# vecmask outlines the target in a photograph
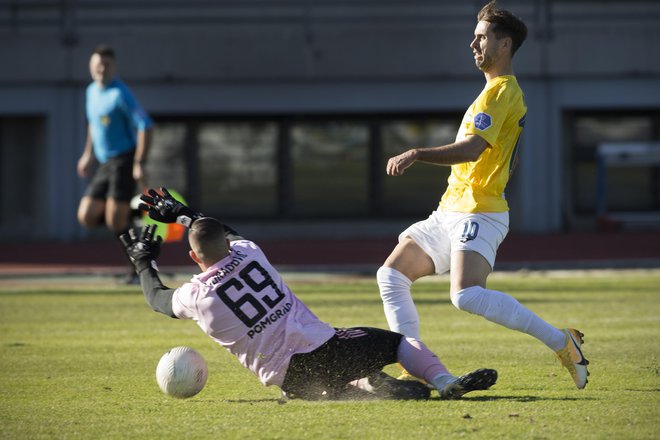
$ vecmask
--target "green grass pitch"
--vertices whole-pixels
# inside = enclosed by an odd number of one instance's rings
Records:
[[[501,376],[493,389],[469,394],[461,401],[432,400],[419,402],[280,402],[277,388],[263,386],[233,358],[203,334],[192,321],[177,321],[150,311],[137,287],[119,288],[109,283],[71,282],[0,282],[0,439],[205,438],[234,439],[428,439],[432,438],[541,439],[660,439],[660,271],[632,271],[590,274],[529,274],[493,276],[488,287],[509,292],[553,325],[576,327],[585,333],[584,353],[590,360],[591,378],[586,390],[577,390],[552,353],[531,337],[496,326],[478,317],[455,310],[449,301],[447,279],[416,283],[413,290],[422,321],[422,338],[455,375],[480,367],[496,368]],[[387,327],[374,279],[346,278],[306,279],[292,276],[289,284],[320,318],[336,326],[362,325]],[[155,369],[161,354],[178,345],[192,346],[204,356],[210,369],[206,389],[189,400],[175,400],[161,393],[155,381]],[[394,365],[386,370],[395,375]]]

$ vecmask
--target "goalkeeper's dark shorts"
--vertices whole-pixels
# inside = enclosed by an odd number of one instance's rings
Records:
[[[110,158],[107,162],[99,166],[86,189],[85,195],[95,199],[105,200],[111,198],[124,202],[130,202],[135,195],[136,189],[136,183],[133,177],[133,168],[134,150],[115,157]]]
[[[398,362],[398,349],[403,335],[386,330],[368,327],[354,327],[350,328],[336,329],[335,335],[317,349],[309,353],[297,354],[293,356],[290,363],[281,388],[289,398],[298,398],[312,400],[337,397],[345,391],[348,383],[354,380],[362,378],[382,369],[386,365]]]

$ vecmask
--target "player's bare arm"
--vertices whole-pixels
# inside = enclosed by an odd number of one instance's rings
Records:
[[[449,144],[441,146],[424,148],[414,148],[394,157],[390,158],[387,164],[386,171],[388,175],[397,176],[402,175],[406,169],[412,165],[415,161],[420,161],[437,165],[446,165],[448,166],[461,163],[476,161],[483,152],[489,145],[481,136],[469,135],[465,139]]]
[[[151,127],[146,129],[139,131],[137,135],[137,143],[134,158],[133,173],[133,177],[136,181],[141,182],[145,180],[145,170],[144,165],[146,161],[149,149],[151,144],[152,131]]]
[[[85,178],[89,176],[90,167],[95,159],[93,152],[93,147],[91,135],[89,128],[88,127],[85,145],[83,153],[78,161],[77,166],[77,172],[80,178]]]

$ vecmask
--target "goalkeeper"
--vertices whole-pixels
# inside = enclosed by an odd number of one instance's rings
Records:
[[[287,397],[313,400],[348,398],[425,399],[430,397],[430,387],[416,381],[399,381],[381,371],[384,366],[399,362],[412,374],[430,384],[443,399],[455,399],[470,391],[487,389],[497,381],[496,370],[480,369],[456,378],[421,341],[390,331],[368,327],[334,328],[318,319],[291,291],[258,246],[215,219],[195,212],[173,198],[164,187],[161,192],[151,189],[142,198],[140,208],[148,212],[152,219],[166,223],[178,222],[189,228],[189,255],[202,271],[181,287],[173,289],[162,284],[155,262],[159,253],[160,239],[153,236],[154,226],[145,226],[138,235],[132,232],[121,237],[127,253],[136,268],[146,300],[153,310],[174,318],[195,320],[204,332],[238,358],[239,362],[255,374],[264,385],[277,385]]]

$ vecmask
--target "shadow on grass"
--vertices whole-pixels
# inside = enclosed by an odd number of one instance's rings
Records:
[[[280,404],[285,403],[282,399],[276,398],[265,398],[261,399],[229,399],[224,402],[231,403],[245,404],[264,403],[276,403]]]
[[[375,295],[371,299],[363,298],[353,298],[343,303],[339,303],[337,298],[331,299],[315,299],[313,295],[304,297],[304,302],[313,309],[316,307],[336,307],[353,308],[359,306],[368,306],[381,307],[382,301],[379,296]],[[602,298],[586,299],[583,297],[578,297],[574,299],[568,298],[536,298],[518,297],[512,295],[523,304],[530,305],[530,304],[539,305],[558,304],[581,303],[602,303]],[[412,296],[416,306],[443,305],[452,305],[448,293],[446,296],[435,298],[421,298]]]
[[[531,396],[530,395],[524,396],[513,396],[500,395],[496,396],[488,396],[468,397],[464,397],[459,400],[470,402],[509,401],[527,403],[525,402],[548,401],[576,401],[599,400],[592,397],[553,397]],[[440,401],[443,399],[437,398],[430,399]]]
[[[573,397],[549,397],[533,396],[529,395],[525,396],[512,396],[500,395],[498,396],[490,396],[464,397],[456,401],[471,402],[494,402],[503,401],[527,403],[527,402],[548,401],[588,401],[599,400],[592,397],[583,397],[579,398]],[[289,400],[274,398],[264,398],[262,399],[231,399],[224,401],[228,403],[244,404],[267,403],[286,404]],[[390,401],[386,399],[375,399],[377,398],[365,399],[356,398],[354,399],[347,398],[345,399],[312,400],[296,399],[290,401],[297,402],[344,402],[367,401]],[[442,402],[452,402],[438,397],[432,397],[425,401]]]

